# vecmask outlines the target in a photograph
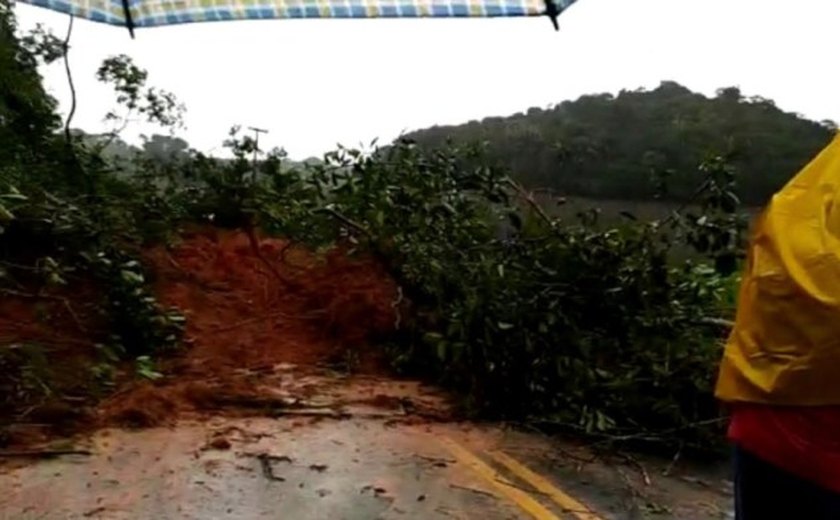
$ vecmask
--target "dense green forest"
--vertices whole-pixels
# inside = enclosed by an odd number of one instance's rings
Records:
[[[564,195],[579,195],[599,199],[648,199],[660,195],[675,200],[689,199],[703,179],[695,167],[713,154],[724,156],[737,171],[738,195],[749,205],[761,205],[829,141],[835,129],[833,122],[815,122],[781,110],[770,100],[759,97],[744,97],[738,88],[723,88],[712,99],[672,82],[664,82],[654,90],[623,91],[616,96],[605,94],[584,96],[574,101],[566,101],[550,109],[535,108],[507,118],[494,117],[453,127],[436,127],[411,133],[407,137],[425,145],[440,145],[448,139],[458,143],[486,142],[489,157],[510,169],[514,177],[528,187],[549,189]]]

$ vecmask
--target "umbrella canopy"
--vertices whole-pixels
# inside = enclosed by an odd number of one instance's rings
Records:
[[[20,0],[26,3],[69,14],[97,22],[126,27],[130,29],[198,22],[258,19],[319,18],[363,18],[474,17],[514,17],[548,15],[556,22],[556,16],[577,0]]]

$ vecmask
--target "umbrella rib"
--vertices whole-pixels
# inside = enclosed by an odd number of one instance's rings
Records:
[[[556,31],[559,31],[559,27],[558,18],[560,11],[554,1],[555,0],[544,0],[546,8],[545,14],[549,17]]]
[[[124,12],[126,23],[126,27],[128,28],[130,35],[133,40],[134,36],[134,24],[129,5],[129,0],[122,0],[122,4]]]

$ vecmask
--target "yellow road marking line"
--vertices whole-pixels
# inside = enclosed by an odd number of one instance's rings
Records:
[[[557,516],[526,492],[506,483],[506,479],[491,467],[465,448],[450,438],[444,437],[441,442],[453,455],[456,459],[472,469],[477,474],[498,490],[503,496],[518,506],[537,520],[561,520]]]
[[[509,470],[518,477],[527,482],[536,489],[550,498],[567,512],[572,514],[579,520],[602,520],[599,516],[595,514],[586,506],[559,489],[545,478],[531,470],[527,467],[512,457],[500,451],[493,451],[488,453],[500,464]]]

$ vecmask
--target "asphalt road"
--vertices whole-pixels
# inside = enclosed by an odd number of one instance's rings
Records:
[[[104,430],[75,444],[86,453],[0,467],[0,519],[37,519],[327,519],[365,520],[376,519],[562,519],[583,520],[653,518],[703,519],[726,518],[729,502],[726,483],[715,470],[668,466],[667,461],[643,460],[628,456],[621,462],[593,459],[584,448],[560,444],[556,439],[515,431],[497,425],[449,424],[400,424],[386,417],[333,419],[307,416],[278,418],[226,419],[180,423],[175,427],[136,431]]]

